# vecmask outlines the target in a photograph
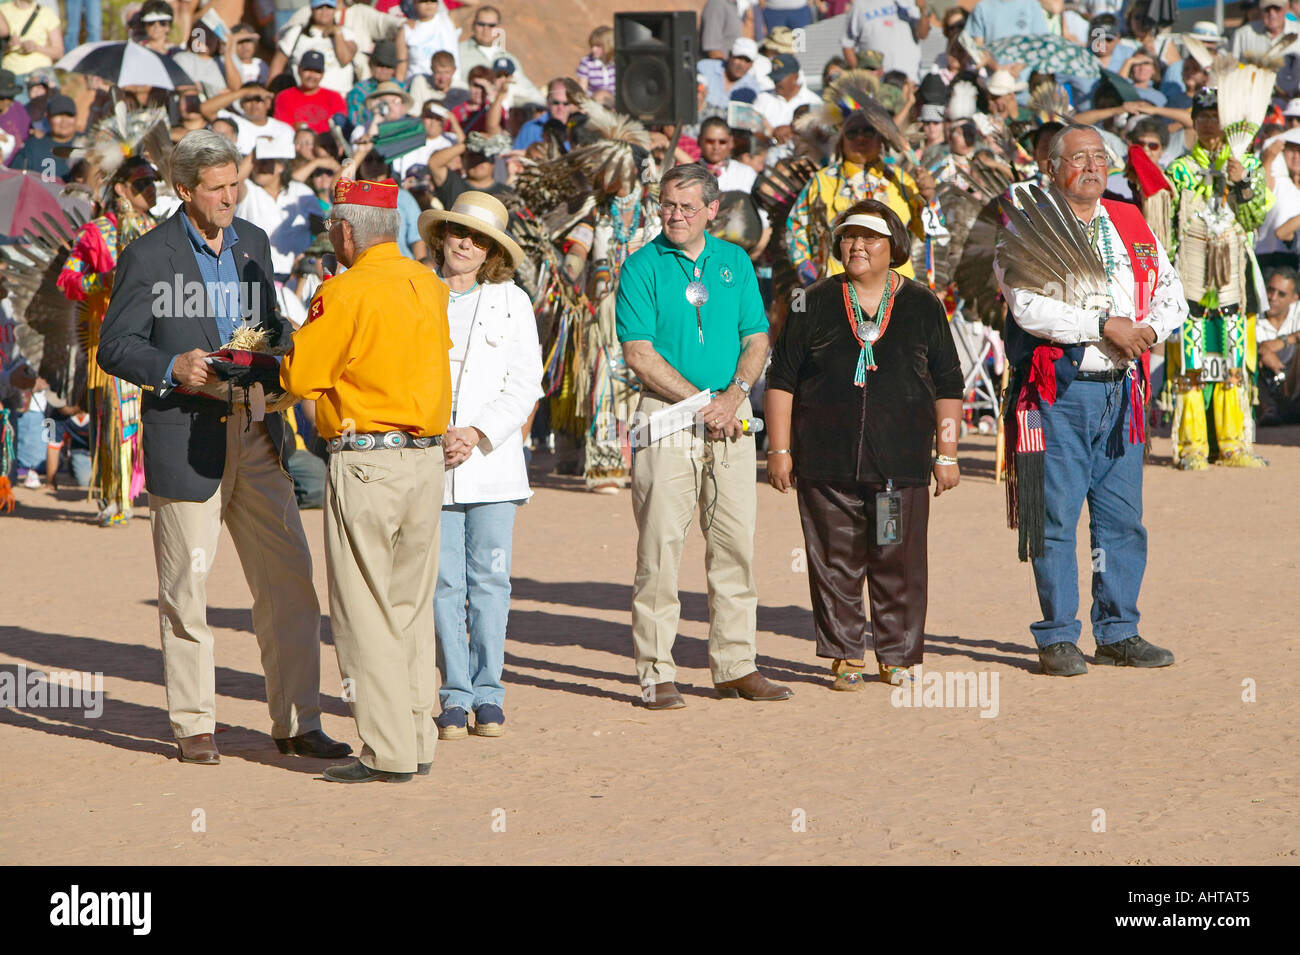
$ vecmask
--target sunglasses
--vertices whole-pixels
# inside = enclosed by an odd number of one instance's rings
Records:
[[[1160,152],[1163,148],[1159,141],[1155,140],[1139,140],[1136,144],[1149,151]]]
[[[473,25],[476,28],[495,28],[499,26],[499,22],[491,22],[475,21]]]
[[[492,240],[478,232],[460,223],[447,223],[446,228],[447,234],[458,240],[468,237],[476,248],[486,250],[490,247]]]

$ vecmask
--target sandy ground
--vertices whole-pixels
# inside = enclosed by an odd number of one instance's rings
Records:
[[[856,694],[832,693],[814,650],[795,501],[763,485],[758,495],[759,665],[798,691],[787,704],[715,700],[706,666],[707,618],[702,540],[693,530],[682,572],[683,617],[677,649],[687,709],[654,714],[636,706],[629,627],[634,534],[629,497],[582,494],[569,479],[537,476],[538,494],[520,513],[514,554],[515,588],[507,656],[507,736],[440,743],[432,775],[404,785],[337,786],[316,778],[324,763],[278,756],[270,740],[248,589],[226,536],[210,582],[210,619],[216,631],[220,767],[181,765],[169,740],[155,610],[156,588],[147,520],[109,531],[85,523],[93,508],[71,492],[18,491],[20,510],[0,520],[7,572],[0,621],[0,668],[102,671],[108,699],[97,720],[69,709],[0,709],[0,746],[12,771],[0,776],[0,861],[37,864],[782,862],[787,863],[1300,863],[1297,628],[1295,602],[1300,541],[1300,429],[1266,431],[1260,449],[1274,464],[1268,471],[1145,472],[1150,557],[1143,594],[1144,636],[1177,652],[1177,666],[1156,672],[1099,667],[1072,681],[1041,677],[1027,626],[1038,615],[1029,568],[1015,561],[1014,535],[1003,526],[1003,491],[992,483],[990,439],[966,441],[964,483],[932,508],[926,668],[998,676],[998,714],[984,719],[977,708],[897,708],[882,684]],[[322,654],[325,730],[357,746],[325,620]],[[321,511],[306,512],[318,591],[325,594]],[[1244,680],[1254,681],[1255,702],[1243,701]]]

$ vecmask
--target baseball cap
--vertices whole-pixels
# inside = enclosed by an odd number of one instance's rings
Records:
[[[66,115],[75,116],[77,112],[76,106],[73,100],[67,96],[62,94],[59,94],[48,97],[46,108],[46,116],[61,115]]]
[[[788,76],[796,74],[800,71],[800,64],[797,58],[792,54],[781,53],[770,57],[771,66],[770,77],[774,83]]]
[[[436,117],[444,121],[448,120],[452,115],[450,111],[440,104],[433,101],[428,101],[423,105],[421,113],[422,117]]]
[[[878,70],[883,69],[883,54],[879,51],[867,50],[858,55],[859,68],[873,70]]]
[[[502,56],[497,58],[492,62],[491,69],[494,74],[513,75],[516,69],[515,64],[509,57]]]
[[[1286,0],[1260,0],[1259,6],[1261,10],[1266,9],[1271,7],[1284,8],[1288,6]]]
[[[303,54],[299,62],[299,71],[306,70],[319,72],[323,73],[325,69],[325,59],[322,52],[315,50],[310,50]]]
[[[396,68],[398,64],[396,47],[394,41],[381,41],[376,43],[370,57],[370,61],[372,65]]]
[[[1300,118],[1300,98],[1295,98],[1287,102],[1282,112],[1283,117],[1293,117]]]
[[[759,54],[758,44],[752,39],[743,36],[736,39],[731,48],[730,53],[732,57],[746,58],[752,61],[756,60]]]
[[[335,7],[337,6],[337,0],[311,0],[310,7],[314,9],[324,6]]]

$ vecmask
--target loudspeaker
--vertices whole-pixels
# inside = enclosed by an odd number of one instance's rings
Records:
[[[646,124],[693,124],[697,117],[696,65],[698,58],[698,32],[696,14],[692,11],[614,13],[614,41],[616,76],[616,109]]]

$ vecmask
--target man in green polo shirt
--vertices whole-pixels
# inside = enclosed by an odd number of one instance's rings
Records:
[[[763,369],[769,346],[768,325],[752,265],[744,249],[706,234],[706,225],[719,211],[719,193],[716,178],[701,164],[673,166],[660,182],[662,233],[627,259],[620,274],[616,316],[618,334],[628,366],[639,376],[644,388],[636,417],[644,421],[655,411],[709,389],[715,395],[698,414],[700,429],[680,431],[635,450],[632,475],[633,509],[639,532],[633,607],[633,633],[637,673],[648,709],[674,709],[686,705],[676,687],[672,650],[679,618],[678,571],[685,538],[697,506],[705,535],[710,611],[709,657],[712,679],[721,696],[758,700],[785,700],[792,692],[767,680],[757,670],[755,641],[757,597],[752,565],[756,510],[756,454],[753,440],[742,432],[742,420],[753,414],[747,395]]]

